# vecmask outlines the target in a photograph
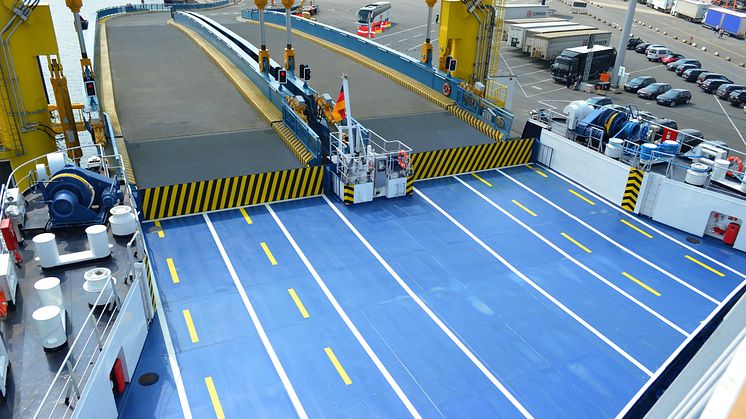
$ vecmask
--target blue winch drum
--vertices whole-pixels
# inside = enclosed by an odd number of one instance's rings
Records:
[[[640,160],[645,161],[649,161],[653,159],[653,152],[657,150],[658,146],[656,144],[650,143],[646,143],[641,146],[640,151]]]
[[[666,140],[660,144],[657,151],[662,154],[666,155],[661,157],[669,157],[675,155],[678,149],[678,142],[671,140]]]

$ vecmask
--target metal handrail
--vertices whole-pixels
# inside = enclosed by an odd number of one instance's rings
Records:
[[[172,10],[176,11],[185,10],[202,10],[226,6],[231,3],[231,0],[221,0],[216,2],[204,3],[163,4],[156,3],[136,4],[129,4],[99,9],[96,13],[96,20],[112,15],[142,12],[167,12]]]

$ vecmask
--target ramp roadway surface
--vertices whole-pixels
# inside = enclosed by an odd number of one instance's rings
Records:
[[[124,138],[139,187],[143,188],[302,167],[298,160],[269,126],[204,52],[179,30],[166,23],[170,16],[165,13],[123,15],[107,21],[107,36],[116,107]]]
[[[320,93],[329,93],[336,102],[341,86],[341,76],[346,73],[349,78],[352,113],[362,124],[388,140],[400,140],[417,152],[494,142],[490,138],[424,97],[405,88],[383,75],[349,58],[294,34],[293,45],[296,52],[296,64],[310,64],[312,71],[310,86]],[[267,45],[274,60],[281,63],[286,42],[285,32],[274,27],[266,27]],[[261,42],[259,25],[244,22],[224,25],[259,48]]]

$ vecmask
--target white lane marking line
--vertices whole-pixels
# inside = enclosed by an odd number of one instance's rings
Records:
[[[511,67],[514,69],[523,67],[527,66],[536,65],[535,63],[531,62],[532,63],[528,63],[515,66]],[[548,71],[545,69],[541,69],[543,70],[537,70],[540,71]],[[529,73],[524,73],[520,75],[527,74],[531,74]]]
[[[511,75],[514,74],[514,73],[511,67],[508,63],[508,61],[501,52],[499,52],[499,56],[503,61],[508,69]],[[516,84],[519,86],[525,97],[529,97],[522,85],[518,79],[517,75],[514,80],[515,80]]]
[[[396,41],[397,42],[403,42],[407,40],[409,38],[405,38],[401,39]]]
[[[394,391],[412,416],[417,418],[421,418],[421,416],[409,399],[370,346],[341,306],[306,256],[286,227],[269,204],[264,205],[293,248],[329,301],[347,326]]]
[[[744,144],[746,144],[746,140],[739,130],[736,126],[735,124],[720,102],[720,101],[716,95],[712,95],[714,99],[721,109],[726,117],[729,121]]]
[[[553,207],[613,245],[659,272],[670,278],[713,303],[717,305],[721,302],[659,266],[638,254],[577,217],[516,179],[501,170],[497,169],[495,170],[546,203]]]
[[[658,69],[662,67],[660,64],[658,65],[645,68],[639,70],[631,71],[630,74],[641,72],[650,71],[648,70]]]
[[[326,196],[321,196],[343,222],[363,244],[368,250],[378,261],[413,300],[431,319],[452,341],[478,368],[521,413],[525,418],[532,418],[532,416],[526,409],[507,389],[482,362],[448,327],[417,295],[365,238]]]
[[[170,367],[172,371],[183,415],[185,419],[192,419],[192,415],[180,370],[174,347],[165,315],[165,309],[162,303],[156,280],[152,281],[156,303],[158,320],[160,324],[163,337],[167,352]]]
[[[623,418],[629,410],[640,397],[658,378],[677,357],[680,353],[700,332],[722,308],[726,304],[746,285],[746,281],[744,281],[731,292],[710,314],[693,332],[664,362],[657,370],[653,376],[648,380],[630,400],[627,404],[615,418]]]
[[[685,336],[690,336],[687,332],[659,313],[626,292],[581,262],[576,259],[532,228],[514,216],[506,210],[464,181],[456,176],[452,177],[461,183],[489,204],[522,227],[576,265],[628,299],[672,328]]]
[[[448,219],[484,249],[526,283],[532,287],[546,298],[604,342],[630,362],[648,375],[652,377],[652,372],[624,350],[558,300],[521,272],[464,226],[456,220],[448,213],[436,204],[428,197],[423,194],[419,189],[414,188],[414,191],[434,208]]]
[[[207,213],[203,213],[203,217],[209,229],[213,239],[218,249],[243,302],[246,309],[249,314],[253,324],[257,331],[261,341],[270,358],[297,413],[300,418],[309,418],[295,391],[263,327],[253,306],[250,301],[242,284]]]
[[[746,279],[746,275],[735,269],[690,246],[637,217],[634,217],[624,210],[620,208],[603,197],[555,170],[547,166],[543,165],[541,166],[552,172],[567,183],[575,186],[593,196],[597,199],[626,217],[644,226],[662,236],[686,249],[691,252],[693,252],[706,259],[731,272],[736,275]]]
[[[411,51],[415,49],[419,48],[425,43],[421,43],[419,44],[418,44],[414,46],[407,49],[407,51]]]
[[[530,86],[530,87],[535,89],[538,90],[543,90],[543,88],[536,86]]]
[[[526,98],[536,97],[534,96],[542,95],[546,95],[546,94],[562,90],[566,90],[568,88],[566,87],[559,87],[554,89],[538,93],[526,96],[528,97]]]
[[[525,83],[522,85],[527,86],[543,83],[549,81],[553,81],[553,79],[549,78],[550,79],[545,79],[529,83]]]
[[[376,37],[376,39],[381,39],[390,36],[392,36],[404,33],[413,30],[425,27],[428,26],[425,24],[423,25],[422,25],[403,30],[395,32],[380,36]]]

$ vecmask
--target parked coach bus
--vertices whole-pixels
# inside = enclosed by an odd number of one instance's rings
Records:
[[[357,21],[359,25],[358,31],[358,35],[373,39],[376,33],[379,33],[389,28],[391,24],[390,25],[391,2],[376,2],[367,5],[359,9],[357,13]]]

